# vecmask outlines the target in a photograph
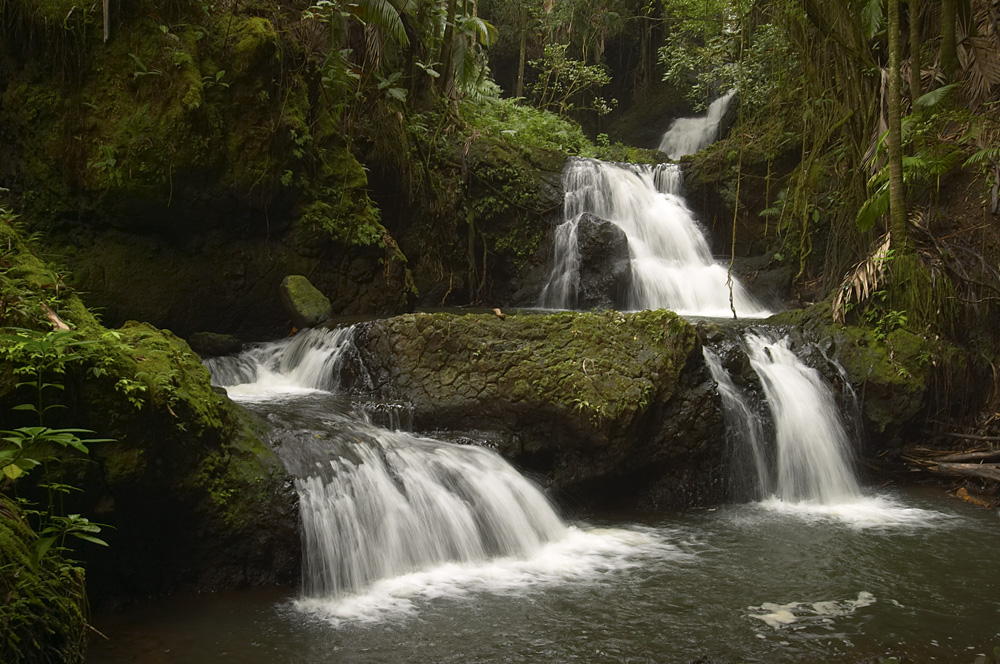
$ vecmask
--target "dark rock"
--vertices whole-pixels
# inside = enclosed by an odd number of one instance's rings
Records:
[[[314,327],[329,319],[332,313],[332,307],[328,298],[311,284],[306,277],[299,275],[289,275],[282,280],[280,288],[280,295],[282,304],[291,319],[294,326],[299,328]]]
[[[586,213],[578,221],[577,238],[580,257],[580,288],[578,296],[578,307],[582,309],[601,308],[623,309],[627,307],[626,297],[631,281],[630,255],[627,237],[623,230],[614,223]]]
[[[243,348],[243,342],[232,335],[207,332],[198,332],[188,337],[188,342],[192,349],[202,357],[215,357],[237,353]]]

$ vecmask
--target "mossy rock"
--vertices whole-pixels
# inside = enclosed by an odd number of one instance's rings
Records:
[[[262,583],[292,582],[297,574],[299,549],[295,498],[286,471],[274,452],[264,443],[263,425],[210,386],[208,370],[181,338],[145,323],[129,322],[116,331],[103,328],[73,293],[54,300],[45,288],[55,274],[34,257],[11,228],[0,223],[0,236],[11,249],[3,258],[11,267],[0,282],[6,294],[33,315],[14,321],[25,327],[43,326],[41,302],[45,300],[85,343],[58,382],[65,383],[63,410],[53,411],[57,426],[83,427],[115,442],[93,443],[87,460],[54,465],[53,478],[84,489],[71,497],[67,508],[115,528],[105,532],[110,548],[87,562],[91,595],[97,602],[112,596],[161,593],[181,587],[212,589]],[[24,399],[11,382],[0,381],[0,407],[4,412]],[[0,377],[12,367],[0,361]]]
[[[56,552],[48,553],[37,566],[32,561],[35,534],[24,520],[20,508],[0,493],[0,661],[21,664],[83,662],[88,634],[86,615],[87,600],[82,569],[67,562]]]
[[[702,370],[695,328],[674,313],[662,310],[627,314],[616,312],[497,316],[493,314],[411,314],[364,324],[358,334],[358,345],[377,392],[385,396],[405,399],[413,404],[415,425],[423,429],[481,432],[507,456],[531,470],[544,473],[553,487],[564,489],[614,480],[656,468],[659,473],[704,459],[703,455],[722,442],[717,398]]]
[[[806,309],[789,311],[772,317],[768,322],[788,329],[799,337],[799,344],[812,343],[842,367],[859,398],[867,429],[878,436],[898,440],[903,431],[926,406],[932,390],[932,373],[936,365],[961,363],[958,351],[939,340],[930,339],[901,328],[883,333],[861,327],[833,323],[829,303],[822,303]],[[825,358],[817,358],[813,365],[826,365]]]
[[[324,294],[314,287],[306,277],[301,275],[289,275],[283,279],[280,288],[281,301],[294,326],[298,328],[314,327],[329,319],[332,314],[332,309],[330,301]]]

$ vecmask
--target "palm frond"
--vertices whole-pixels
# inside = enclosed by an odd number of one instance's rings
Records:
[[[861,305],[868,301],[873,294],[886,284],[890,275],[888,268],[888,263],[890,255],[891,237],[887,232],[882,241],[877,244],[875,249],[866,259],[855,266],[847,275],[839,288],[833,303],[833,317],[835,322],[844,322],[848,309]]]
[[[352,13],[361,21],[367,25],[371,25],[381,31],[402,47],[408,46],[409,42],[399,10],[388,0],[359,0],[356,4],[351,5]]]

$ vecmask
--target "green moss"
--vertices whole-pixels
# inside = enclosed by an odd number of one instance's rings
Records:
[[[83,570],[66,562],[56,553],[48,554],[37,567],[31,565],[32,543],[36,536],[24,521],[18,508],[0,493],[0,661],[25,664],[48,662],[74,663],[83,661],[86,647],[87,627]]]
[[[437,384],[443,391],[441,395],[429,394],[430,399],[440,398],[444,402],[456,394],[465,398],[476,396],[485,403],[522,401],[542,412],[553,411],[566,420],[578,420],[583,428],[626,427],[654,402],[666,402],[672,396],[677,377],[698,341],[693,327],[673,312],[661,310],[624,314],[618,312],[564,313],[540,316],[507,316],[504,321],[492,315],[416,314],[398,317],[385,323],[396,335],[405,339],[394,347],[395,361],[403,373],[414,372],[417,385]],[[421,381],[420,376],[432,373],[437,377],[432,381]]]

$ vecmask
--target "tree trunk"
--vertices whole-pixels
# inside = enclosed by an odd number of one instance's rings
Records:
[[[888,140],[890,215],[890,230],[893,245],[905,251],[907,236],[907,216],[905,204],[905,193],[902,172],[901,120],[901,92],[902,84],[900,70],[900,37],[899,0],[889,0],[888,5],[889,74],[888,97]]]
[[[909,38],[910,60],[910,89],[911,103],[915,102],[922,94],[922,83],[921,79],[922,67],[919,13],[920,15],[920,0],[909,0]]]
[[[941,64],[946,83],[952,82],[958,65],[956,37],[957,19],[957,0],[941,0]]]
[[[456,99],[456,89],[454,77],[454,45],[455,23],[457,11],[457,0],[449,0],[447,7],[446,25],[442,41],[439,60],[443,66],[441,80],[442,90],[445,97]]]
[[[522,4],[520,15],[520,31],[518,71],[515,97],[520,98],[524,97],[524,83],[526,60],[527,39],[528,17],[528,9],[526,4]]]

